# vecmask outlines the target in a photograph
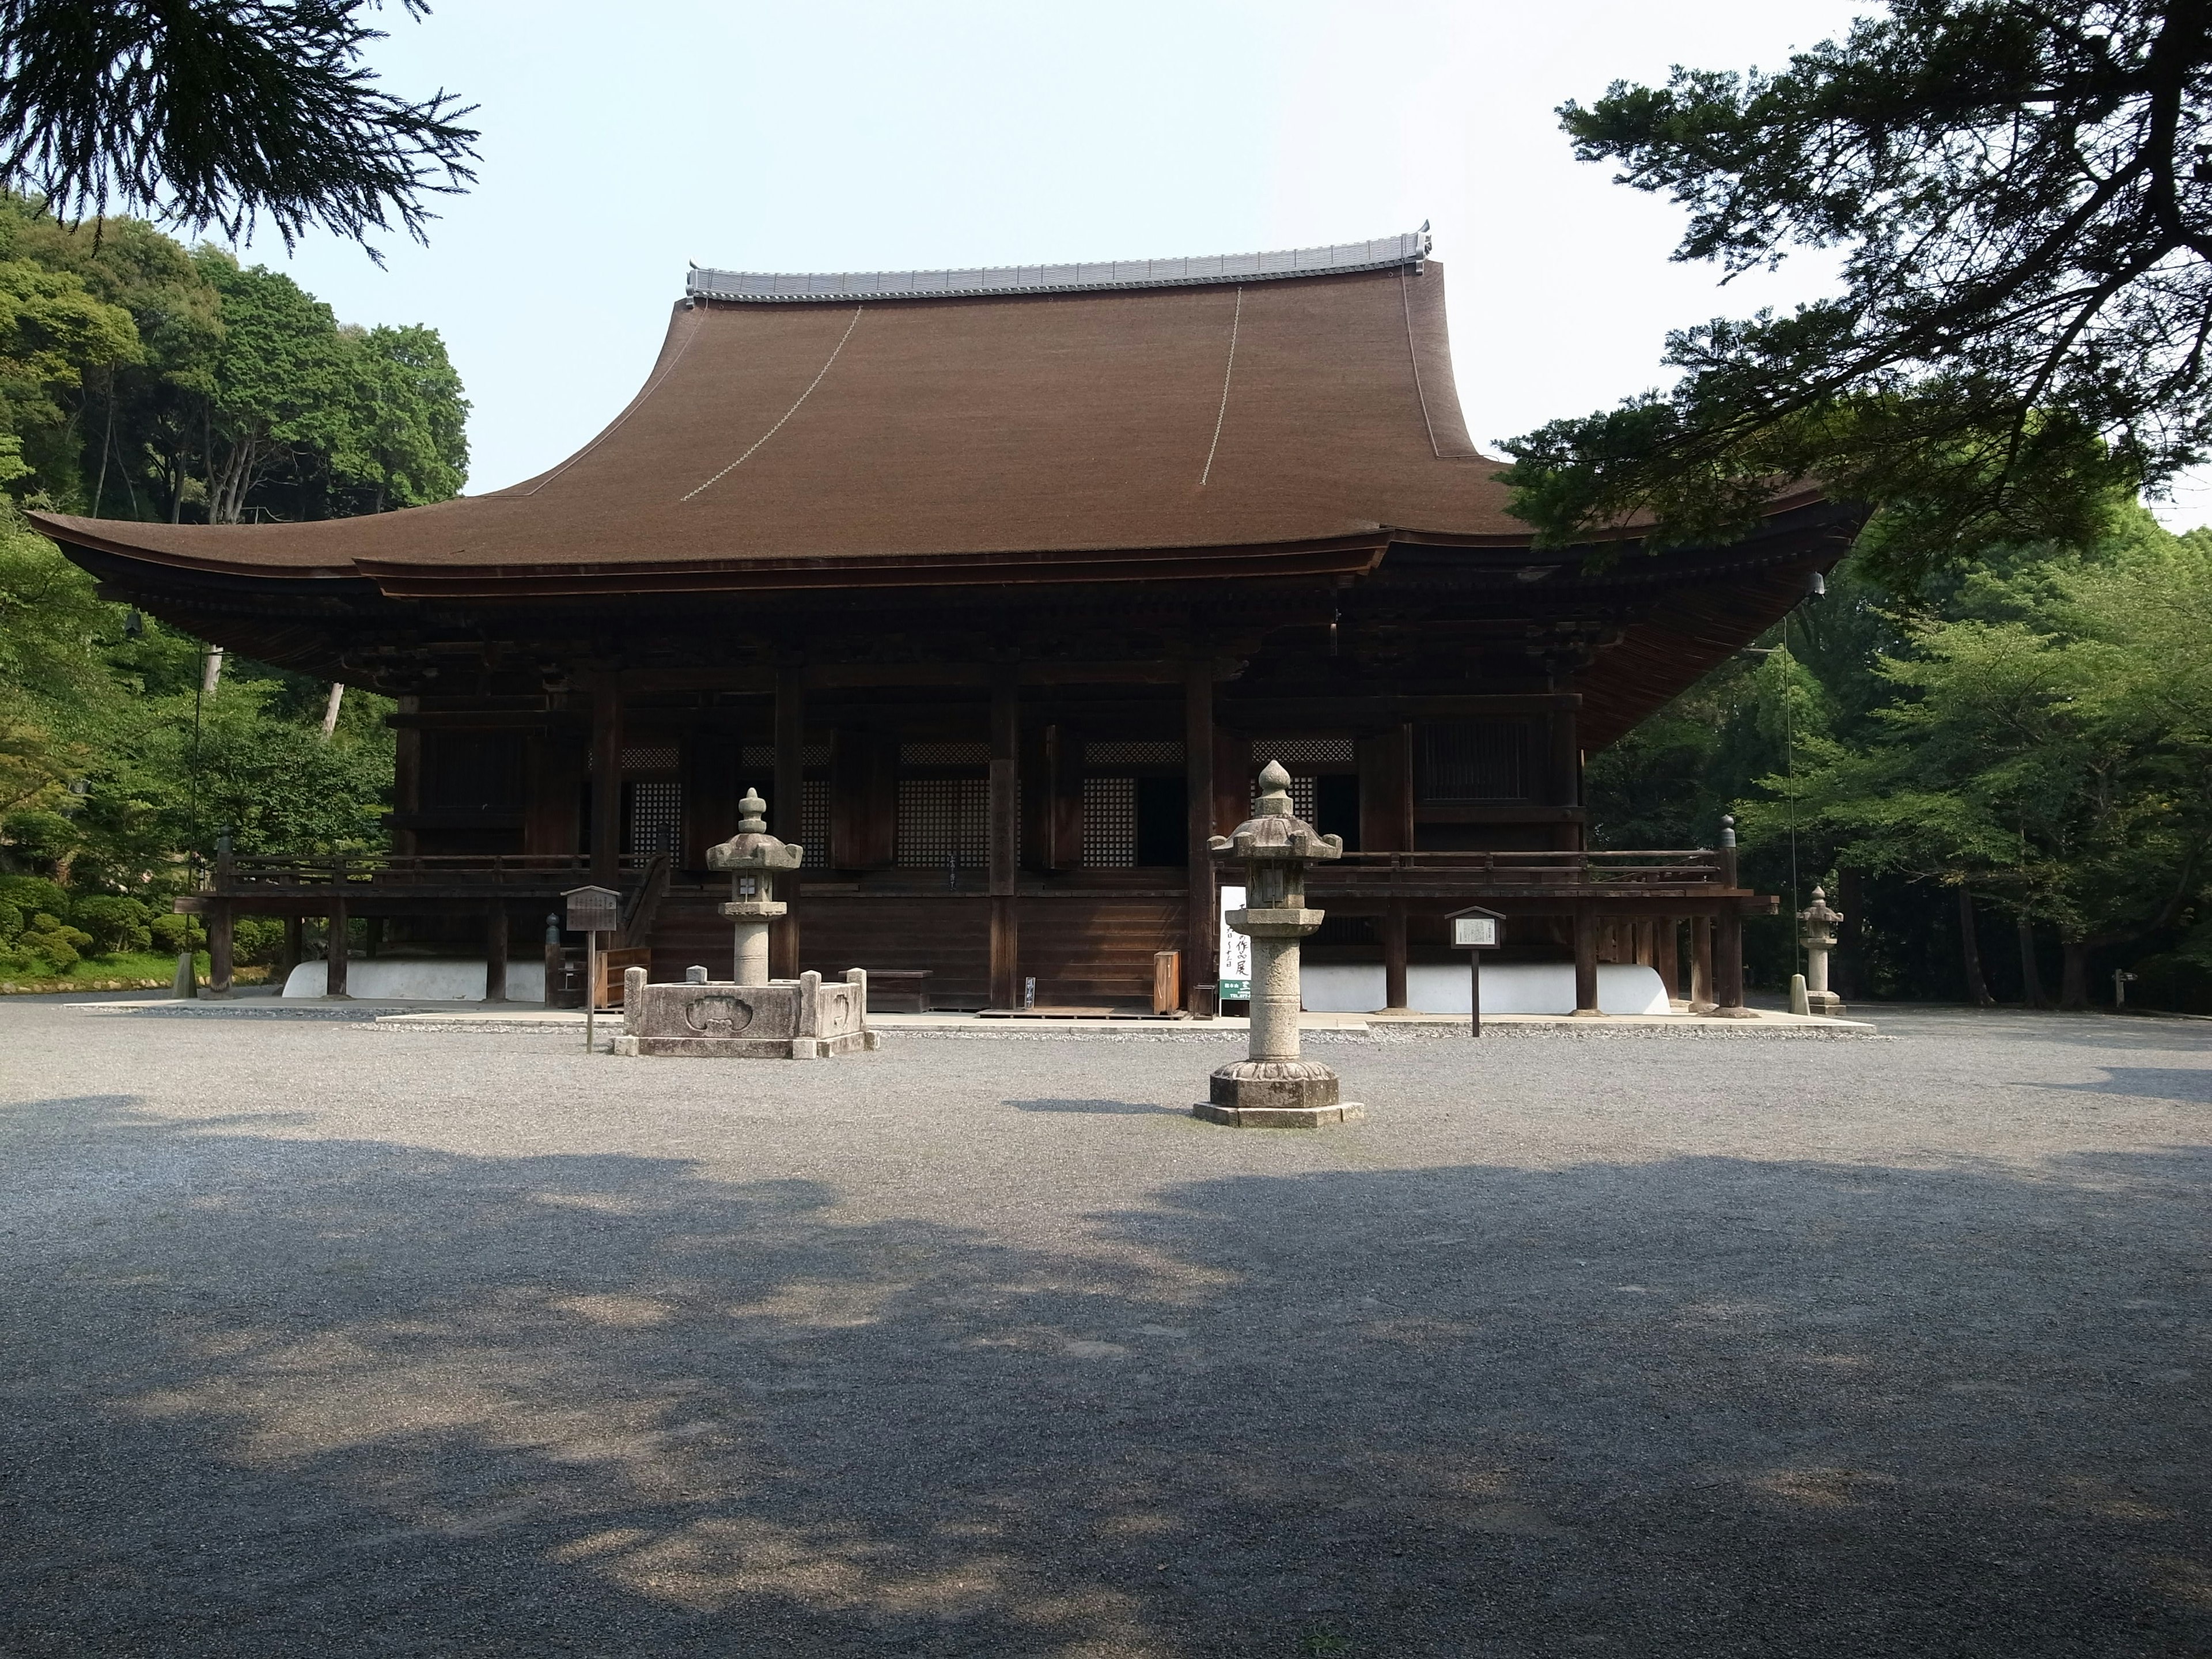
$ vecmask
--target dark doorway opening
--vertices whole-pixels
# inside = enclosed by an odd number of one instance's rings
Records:
[[[1136,828],[1134,863],[1139,866],[1182,866],[1188,863],[1187,781],[1180,777],[1147,777],[1136,780]]]
[[[1355,775],[1324,775],[1315,778],[1315,830],[1319,835],[1340,835],[1346,851],[1358,851],[1359,781]]]

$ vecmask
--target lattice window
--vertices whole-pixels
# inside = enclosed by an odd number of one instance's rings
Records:
[[[1124,868],[1134,866],[1137,838],[1136,779],[1125,777],[1085,777],[1082,791],[1082,829],[1083,863],[1089,867]]]
[[[1101,741],[1085,744],[1085,760],[1086,766],[1127,764],[1149,765],[1184,763],[1185,748],[1181,741]]]
[[[672,745],[623,746],[620,757],[621,768],[627,774],[653,773],[675,773],[680,769],[680,754],[678,747]]]
[[[990,759],[989,744],[982,742],[925,742],[901,744],[899,751],[901,765],[953,767],[957,766],[987,767]]]
[[[744,745],[741,750],[742,763],[747,768],[772,769],[777,761],[775,745]],[[805,743],[801,747],[801,764],[805,768],[825,767],[830,764],[830,745],[826,743]]]
[[[642,779],[628,784],[629,808],[625,853],[635,855],[649,855],[660,853],[677,854],[681,850],[682,824],[682,789],[677,781]]]
[[[1353,739],[1347,737],[1255,740],[1252,748],[1252,762],[1256,768],[1275,760],[1289,769],[1314,765],[1350,765],[1355,759]]]
[[[899,868],[944,870],[950,858],[960,868],[981,869],[988,859],[989,788],[983,779],[902,779],[897,782],[895,857]]]
[[[1292,776],[1288,789],[1294,815],[1309,824],[1314,823],[1316,807],[1316,781],[1312,776]],[[1252,798],[1252,811],[1256,813],[1258,797],[1256,793]]]
[[[830,846],[830,793],[827,780],[805,780],[802,781],[800,809],[800,841],[805,850],[803,866],[818,870],[827,867]]]

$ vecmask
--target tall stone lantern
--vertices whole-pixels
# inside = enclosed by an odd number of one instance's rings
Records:
[[[732,898],[719,908],[719,914],[734,922],[733,983],[741,986],[769,985],[769,922],[786,915],[787,904],[774,898],[776,874],[799,869],[805,850],[767,833],[766,802],[750,787],[738,805],[741,815],[738,835],[708,849],[708,869],[732,874]]]
[[[1325,913],[1305,906],[1304,871],[1310,862],[1334,860],[1343,854],[1340,837],[1320,835],[1291,812],[1287,772],[1272,761],[1261,770],[1255,816],[1226,837],[1210,838],[1216,856],[1244,865],[1247,905],[1224,914],[1225,924],[1252,940],[1252,982],[1248,1057],[1212,1073],[1208,1100],[1192,1108],[1194,1116],[1238,1127],[1316,1127],[1364,1118],[1363,1106],[1339,1101],[1340,1080],[1332,1067],[1300,1058],[1300,939],[1320,927]]]
[[[1829,957],[1838,942],[1836,929],[1845,917],[1828,905],[1824,888],[1815,886],[1810,906],[1796,914],[1804,927],[1800,939],[1807,952],[1807,1011],[1816,1015],[1838,1015],[1844,1010],[1838,995],[1829,988]]]

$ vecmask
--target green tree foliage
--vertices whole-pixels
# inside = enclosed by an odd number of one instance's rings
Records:
[[[467,401],[437,331],[422,326],[362,328],[345,325],[286,275],[239,262],[213,247],[189,251],[139,220],[71,229],[24,199],[0,195],[0,485],[19,498],[100,516],[215,522],[343,516],[450,499],[465,481]]]
[[[1884,995],[1957,996],[1960,988],[1956,894],[1962,888],[2026,930],[2032,951],[2020,974],[2023,994],[2036,994],[2035,938],[2056,941],[2064,1003],[2079,1006],[2090,997],[2093,962],[2112,967],[2155,951],[2177,995],[2194,974],[2212,990],[2212,927],[2195,932],[2212,851],[2212,664],[2201,642],[2212,628],[2212,531],[2172,537],[2139,508],[2108,509],[2105,532],[2082,546],[1995,545],[1981,550],[1970,573],[1931,580],[1901,595],[1872,579],[1877,561],[1861,554],[1831,579],[1831,592],[1590,763],[1593,834],[1606,845],[1710,845],[1720,811],[1738,815],[1752,880],[1802,902],[1816,879],[1848,884],[1858,969]],[[1778,922],[1762,938],[1756,958],[1771,981],[1790,969],[1788,929]]]
[[[1881,545],[1899,583],[1972,556],[1994,540],[2091,540],[2110,495],[2159,485],[2212,450],[2212,13],[2198,0],[2104,0],[2060,9],[1999,0],[1902,0],[1771,76],[1677,69],[1664,89],[1617,83],[1596,104],[1559,111],[1581,159],[1620,162],[1622,183],[1674,198],[1692,213],[1677,259],[1717,261],[1730,273],[1779,262],[1792,247],[1846,249],[1842,294],[1791,313],[1713,321],[1668,337],[1677,383],[1606,411],[1556,422],[1509,444],[1516,511],[1556,542],[1649,515],[1656,544],[1729,536],[1753,524],[1779,478],[1818,478],[1835,495],[1878,504],[1904,531]]]
[[[320,731],[328,685],[232,656],[211,695],[201,696],[204,643],[100,599],[91,579],[21,520],[17,497],[112,516],[203,520],[337,516],[450,499],[465,480],[466,401],[436,331],[422,327],[349,328],[289,278],[210,249],[188,251],[143,222],[118,219],[94,232],[58,224],[32,204],[0,195],[0,882],[38,884],[0,897],[0,976],[46,976],[94,954],[189,947],[192,929],[167,907],[228,827],[240,852],[364,853],[381,848],[394,752],[387,700],[353,689],[327,741]],[[239,939],[241,957],[274,949],[274,936],[251,929]]]
[[[265,216],[289,246],[316,224],[355,240],[395,224],[422,240],[428,196],[458,193],[471,180],[476,131],[458,124],[471,112],[442,91],[415,102],[392,95],[360,62],[364,47],[384,36],[364,21],[367,0],[0,0],[0,181],[40,194],[75,217],[137,210],[197,230],[215,226],[236,242]],[[410,15],[427,14],[423,0],[404,0]]]

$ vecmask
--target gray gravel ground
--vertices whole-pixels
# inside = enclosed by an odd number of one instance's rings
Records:
[[[2191,1656],[2212,1653],[2205,1233],[2212,1025],[2094,1018],[1893,1014],[1875,1042],[1663,1042],[1597,1037],[1329,1045],[1370,1121],[1337,1133],[1231,1131],[1180,1115],[1229,1042],[896,1040],[881,1054],[812,1065],[611,1060],[550,1034],[409,1032],[346,1023],[95,1015],[10,999],[0,1022],[0,1652],[8,1655],[1447,1655]]]

